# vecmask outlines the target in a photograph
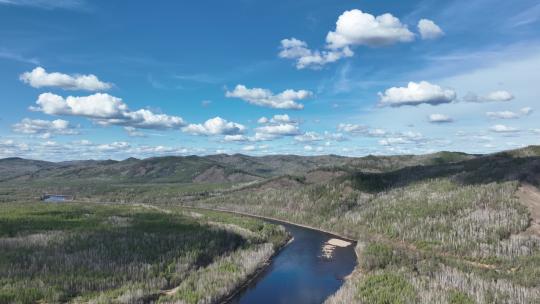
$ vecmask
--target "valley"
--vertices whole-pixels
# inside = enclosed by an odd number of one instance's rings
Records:
[[[313,227],[356,240],[357,266],[340,289],[326,299],[327,303],[533,303],[540,298],[540,238],[536,231],[536,196],[540,182],[540,148],[535,145],[526,148],[487,155],[474,155],[446,152],[417,156],[372,156],[357,158],[331,156],[309,157],[285,156],[252,157],[241,155],[218,155],[203,157],[174,157],[118,161],[87,161],[63,163],[45,163],[16,159],[0,160],[1,175],[0,196],[3,208],[17,208],[37,199],[43,193],[60,193],[74,195],[76,204],[106,208],[139,208],[151,205],[150,211],[163,215],[161,209],[184,213],[211,213],[214,222],[222,218],[228,220],[237,216],[210,210],[223,210],[276,219]],[[167,274],[168,282],[159,288],[170,290],[164,299],[176,299],[187,296],[196,299],[197,282],[213,282],[200,277],[207,272],[213,272],[211,264],[195,264],[179,277],[178,269]],[[277,232],[270,240],[260,236],[254,242],[245,237],[233,248],[221,249],[217,242],[214,256],[243,256],[237,250],[252,250],[268,243],[275,249],[286,239]],[[61,210],[65,207],[61,204],[46,207]],[[10,232],[12,237],[19,236],[16,232]]]

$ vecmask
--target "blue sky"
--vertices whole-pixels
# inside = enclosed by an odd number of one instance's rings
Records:
[[[0,157],[14,156],[52,160],[93,158],[98,159],[220,153],[317,155],[322,154],[349,155],[423,153],[445,150],[486,153],[539,143],[540,3],[530,0],[494,3],[487,0],[463,1],[331,1],[324,0],[272,1],[158,1],[0,0]]]

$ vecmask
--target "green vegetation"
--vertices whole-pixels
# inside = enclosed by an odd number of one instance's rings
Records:
[[[182,209],[166,209],[144,205],[18,203],[0,205],[0,299],[0,303],[71,302],[133,303],[151,299],[163,298],[161,291],[188,284],[192,282],[208,281],[206,296],[218,300],[228,294],[270,257],[276,248],[284,243],[287,237],[283,228],[252,219],[206,212],[194,212]],[[228,280],[226,285],[220,278],[236,273],[235,280]],[[180,300],[185,289],[181,286],[177,296]]]
[[[372,275],[361,282],[358,287],[358,297],[365,303],[384,303],[407,304],[416,303],[415,295],[415,291],[412,285],[405,279],[399,275],[383,272],[383,273]]]
[[[241,155],[219,155],[203,157],[172,157],[160,159],[95,162],[80,162],[70,165],[18,160],[0,161],[0,201],[9,202],[34,199],[44,192],[74,193],[78,200],[132,203],[151,203],[186,217],[186,211],[175,211],[179,205],[236,211],[277,218],[316,227],[358,239],[359,266],[339,291],[328,299],[328,303],[468,303],[540,303],[540,237],[537,231],[531,231],[531,212],[517,196],[518,190],[525,183],[540,187],[540,147],[527,148],[484,156],[449,152],[418,156],[370,156],[361,158],[280,156],[252,157]],[[222,221],[205,213],[202,219],[187,215],[188,219],[210,229],[209,234],[226,231],[231,241],[227,247],[215,240],[207,256],[197,249],[187,258],[188,270],[181,276],[164,266],[155,266],[165,280],[161,289],[176,287],[175,294],[159,297],[160,302],[214,302],[252,273],[254,265],[240,262],[250,256],[256,266],[269,255],[267,243],[278,244],[284,240],[281,234],[257,222],[244,223],[236,217],[227,217]],[[60,237],[62,244],[70,244],[71,235],[81,226],[95,234],[98,229],[111,229],[103,221],[89,222],[93,217],[81,221],[75,218],[52,224],[72,233],[48,231],[46,240],[52,244]],[[120,290],[117,296],[131,287],[131,294],[148,294],[138,283],[119,280],[111,290]],[[4,238],[21,238],[19,229],[30,229],[33,223],[19,226],[0,225]],[[129,220],[130,227],[137,227],[149,219]],[[102,295],[89,290],[88,298]],[[24,297],[32,298],[33,291],[29,289]],[[75,299],[69,292],[61,297]],[[35,220],[48,218],[41,213]]]
[[[448,300],[449,304],[474,304],[475,302],[467,295],[459,291],[452,291],[449,293]]]

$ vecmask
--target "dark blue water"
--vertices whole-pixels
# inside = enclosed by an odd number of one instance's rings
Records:
[[[242,292],[232,299],[230,303],[255,303],[259,304],[270,303],[322,303],[329,296],[339,289],[343,282],[344,277],[351,273],[356,264],[356,257],[353,244],[345,248],[337,247],[331,259],[321,257],[323,244],[334,237],[328,234],[318,231],[287,224],[281,223],[294,237],[294,241],[280,251],[266,270]]]

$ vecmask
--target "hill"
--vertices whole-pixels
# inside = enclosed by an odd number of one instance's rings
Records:
[[[540,197],[540,146],[531,147],[485,155],[472,155],[456,152],[441,152],[424,155],[374,156],[358,157],[281,155],[256,157],[244,155],[226,155],[167,157],[118,161],[87,161],[56,163],[17,159],[0,160],[0,202],[35,200],[43,192],[61,192],[75,194],[80,201],[148,203],[173,207],[178,205],[228,210],[275,218],[315,227],[357,239],[358,267],[340,291],[329,299],[327,303],[378,303],[408,296],[405,302],[418,303],[534,303],[540,298],[540,236],[535,225],[539,222],[536,198]]]

